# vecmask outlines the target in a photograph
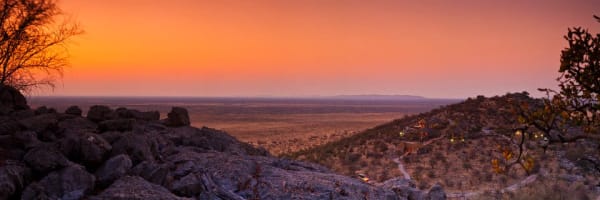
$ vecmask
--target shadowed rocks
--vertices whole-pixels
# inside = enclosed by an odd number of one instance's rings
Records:
[[[272,157],[267,151],[242,142],[222,131],[204,127],[200,128],[191,127],[187,110],[179,107],[174,107],[165,119],[159,120],[160,114],[154,111],[145,112],[123,108],[113,110],[107,106],[96,105],[91,107],[86,117],[82,117],[79,107],[71,107],[64,113],[57,113],[49,108],[41,107],[34,111],[22,106],[20,102],[11,102],[11,114],[0,114],[0,130],[11,131],[0,134],[0,199],[285,199],[405,199],[413,197],[438,199],[445,196],[441,187],[435,187],[428,193],[409,187],[388,187],[371,185],[356,179],[336,174],[319,165],[297,161]],[[414,195],[403,195],[407,192]]]

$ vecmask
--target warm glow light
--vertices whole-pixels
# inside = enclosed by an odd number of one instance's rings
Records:
[[[397,1],[393,0],[303,1],[258,0],[254,1],[214,1],[192,0],[164,1],[111,0],[99,1],[61,0],[63,10],[81,23],[86,32],[70,48],[72,67],[66,69],[63,84],[52,93],[58,95],[153,95],[184,96],[254,96],[258,95],[283,96],[356,94],[414,94],[432,97],[454,97],[463,98],[480,94],[487,96],[554,86],[560,51],[566,44],[562,38],[569,26],[583,26],[597,32],[598,26],[591,14],[600,14],[600,1],[486,1],[472,0]]]

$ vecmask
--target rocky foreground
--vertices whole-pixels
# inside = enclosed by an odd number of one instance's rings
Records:
[[[166,119],[161,119],[157,111],[145,112],[123,108],[114,109],[104,106],[92,106],[84,118],[80,108],[73,106],[61,113],[51,108],[42,107],[34,109],[29,108],[24,97],[13,88],[0,86],[0,199],[391,199],[445,199],[446,195],[440,185],[434,185],[428,193],[417,189],[409,180],[393,179],[375,186],[356,179],[336,174],[328,169],[316,164],[272,157],[266,151],[241,142],[224,132],[204,127],[200,128],[190,127],[187,109],[174,107]]]

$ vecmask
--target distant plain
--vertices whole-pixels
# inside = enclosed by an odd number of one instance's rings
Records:
[[[106,105],[113,108],[124,107],[145,111],[156,110],[161,113],[161,118],[165,118],[171,107],[178,106],[188,109],[192,125],[198,127],[204,126],[225,131],[240,140],[254,145],[263,147],[275,155],[297,151],[349,136],[355,133],[404,116],[428,111],[440,106],[461,101],[453,99],[405,99],[383,98],[370,99],[365,97],[357,98],[346,97],[332,98],[321,97],[313,98],[241,98],[193,97],[48,97],[34,96],[29,98],[29,103],[33,108],[41,106],[51,107],[61,111],[72,105],[78,105],[86,113],[90,106],[97,105]]]

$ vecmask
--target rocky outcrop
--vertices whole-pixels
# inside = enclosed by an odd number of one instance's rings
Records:
[[[38,182],[30,184],[23,192],[21,199],[26,200],[49,199],[81,199],[92,191],[94,188],[95,177],[86,171],[82,166],[72,165],[60,170],[52,172]]]
[[[82,110],[77,106],[71,106],[69,107],[65,110],[65,114],[73,115],[77,116],[81,116],[82,114]]]
[[[176,127],[182,126],[186,126],[190,125],[190,122],[188,113],[186,109],[185,108],[177,107],[173,107],[171,111],[171,112],[168,113],[168,117],[166,120],[166,125]]]
[[[27,153],[24,157],[24,162],[36,172],[40,174],[44,174],[52,171],[60,169],[67,166],[71,164],[69,160],[55,147],[49,144],[44,144],[30,150]]]
[[[27,104],[26,98],[16,89],[13,87],[4,85],[0,85],[0,114],[6,114],[10,113],[14,111],[28,109],[29,107]]]
[[[128,200],[133,199],[156,200],[177,200],[192,199],[190,198],[182,198],[177,196],[173,194],[168,190],[161,186],[149,182],[140,177],[132,176],[127,176],[118,180],[109,187],[97,196],[91,197],[90,200]]]
[[[0,199],[14,199],[18,198],[19,191],[22,191],[29,182],[31,174],[30,170],[22,163],[14,161],[5,161],[4,165],[0,166]]]
[[[111,110],[108,106],[96,105],[91,107],[90,108],[88,112],[87,117],[90,121],[96,122],[99,122],[115,118],[115,114],[112,109]]]
[[[37,113],[31,110],[12,111],[11,115],[0,115],[0,128],[6,127],[0,137],[0,199],[284,199],[405,199],[414,197],[438,199],[444,197],[443,190],[437,185],[427,193],[411,187],[397,187],[392,184],[377,186],[365,183],[360,180],[336,174],[321,165],[273,157],[266,151],[241,142],[224,132],[204,127],[200,128],[191,127],[187,111],[183,108],[173,108],[166,119],[160,120],[158,112],[144,112],[121,108],[114,111],[106,106],[93,106],[85,117],[80,116],[79,109],[74,107],[67,113],[57,113],[48,108],[39,108]]]
[[[131,159],[126,155],[122,154],[111,158],[104,163],[95,173],[97,184],[102,187],[107,186],[114,182],[116,180],[126,175],[133,165]]]

